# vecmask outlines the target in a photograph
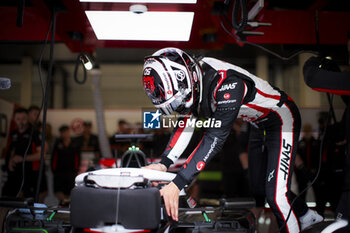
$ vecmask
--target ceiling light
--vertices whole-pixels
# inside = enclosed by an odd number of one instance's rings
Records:
[[[175,3],[190,4],[194,4],[198,1],[196,0],[80,0],[80,2],[108,2],[125,3]]]
[[[85,11],[85,12],[96,35],[99,40],[138,40],[161,41],[188,41],[190,37],[193,20],[194,16],[194,12],[145,12],[141,14],[137,14],[127,11]]]
[[[129,11],[130,11],[137,14],[141,14],[147,12],[148,9],[147,8],[145,5],[138,4],[134,4],[129,7]]]

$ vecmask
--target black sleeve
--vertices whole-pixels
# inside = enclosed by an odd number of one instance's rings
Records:
[[[190,183],[211,159],[216,154],[220,151],[228,136],[242,104],[245,86],[243,81],[233,76],[229,76],[216,90],[218,91],[213,95],[216,96],[216,110],[212,116],[212,120],[219,121],[221,122],[220,127],[211,127],[207,128],[202,140],[177,175],[173,181],[177,186],[181,190],[185,185]]]

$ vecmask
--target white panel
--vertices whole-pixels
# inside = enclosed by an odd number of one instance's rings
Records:
[[[177,3],[190,4],[194,4],[198,1],[196,0],[80,0],[80,2],[110,2],[127,3]]]
[[[190,37],[194,13],[192,12],[146,12],[141,14],[137,14],[129,11],[85,11],[85,12],[96,35],[99,40],[140,40],[163,41],[188,41]]]

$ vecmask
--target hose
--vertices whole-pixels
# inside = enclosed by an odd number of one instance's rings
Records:
[[[245,28],[247,26],[248,18],[248,14],[247,9],[246,0],[235,0],[232,13],[232,25],[237,32],[242,32]],[[236,21],[239,12],[239,8],[241,8],[241,18],[239,22]]]

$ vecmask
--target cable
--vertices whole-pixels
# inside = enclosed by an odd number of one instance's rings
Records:
[[[55,41],[56,21],[56,12],[54,7],[52,10],[52,27],[51,34],[50,49],[49,66],[47,79],[46,83],[46,87],[44,99],[43,110],[42,134],[41,147],[40,166],[36,190],[35,200],[37,203],[38,199],[40,190],[42,176],[44,165],[44,158],[46,151],[45,141],[46,135],[46,122],[47,110],[48,96],[50,88],[51,79],[52,77],[53,63],[54,45]]]
[[[232,13],[232,25],[235,29],[238,32],[242,32],[245,28],[247,26],[248,18],[248,14],[247,10],[246,1],[244,0],[235,0]],[[239,7],[240,5],[241,11],[241,19],[239,23],[236,22],[236,16],[238,15]]]
[[[310,53],[315,55],[319,55],[319,53],[311,50],[301,50],[293,54],[288,57],[284,57],[262,46],[251,42],[245,41],[244,42],[244,43],[261,49],[266,52],[284,61],[286,61],[290,60],[298,55],[305,53]]]
[[[75,64],[74,75],[74,79],[76,83],[80,84],[84,84],[86,82],[87,78],[87,72],[85,66],[83,66],[83,78],[82,80],[78,80],[77,76],[78,74],[78,68],[80,64],[82,64],[81,60],[83,56],[86,56],[85,52],[83,52],[83,42],[82,44],[83,39],[81,39],[80,42],[80,53],[77,57]]]
[[[47,32],[44,44],[41,50],[41,51],[38,64],[39,76],[41,84],[42,96],[43,98],[40,111],[42,110],[43,102],[45,94],[44,83],[43,79],[42,78],[42,61],[45,49],[48,42],[48,38],[51,30],[52,24],[52,19],[51,17],[49,27]]]
[[[117,193],[117,197],[116,210],[116,219],[115,223],[116,225],[118,224],[119,216],[119,209],[120,205],[119,207],[120,195],[120,189],[122,188],[118,187]]]
[[[255,43],[249,42],[245,40],[243,40],[231,32],[224,24],[222,20],[222,17],[224,17],[225,21],[228,22],[228,20],[225,16],[221,16],[220,19],[220,24],[222,28],[223,28],[225,32],[238,41],[248,45],[253,46],[262,50],[284,61],[286,61],[290,60],[300,54],[305,53],[310,53],[315,55],[319,55],[319,53],[315,51],[307,50],[302,50],[295,53],[287,57],[284,57],[270,50],[263,46],[259,45]],[[230,23],[229,23],[232,28],[234,26]]]
[[[78,80],[77,76],[78,72],[78,70],[80,63],[82,66],[81,57],[85,55],[84,51],[83,53],[82,51],[77,57],[75,65],[74,74],[74,79],[76,82],[76,83],[80,84],[84,84],[86,82],[87,78],[87,72],[85,67],[83,65],[83,78],[82,80]]]
[[[22,171],[22,179],[21,184],[16,196],[18,198],[23,189],[24,184],[25,180],[25,163],[28,152],[30,147],[32,143],[31,143],[33,138],[33,134],[35,130],[35,128],[39,119],[39,117],[42,111],[43,105],[43,100],[38,114],[36,118],[32,127],[30,137],[29,136],[29,141],[27,147],[23,156]],[[44,100],[45,93],[44,84],[42,77],[42,60],[46,45],[47,45],[49,35],[51,30],[52,24],[52,20],[50,20],[50,22],[45,39],[44,44],[41,51],[38,65],[39,75],[41,86],[42,96]]]

